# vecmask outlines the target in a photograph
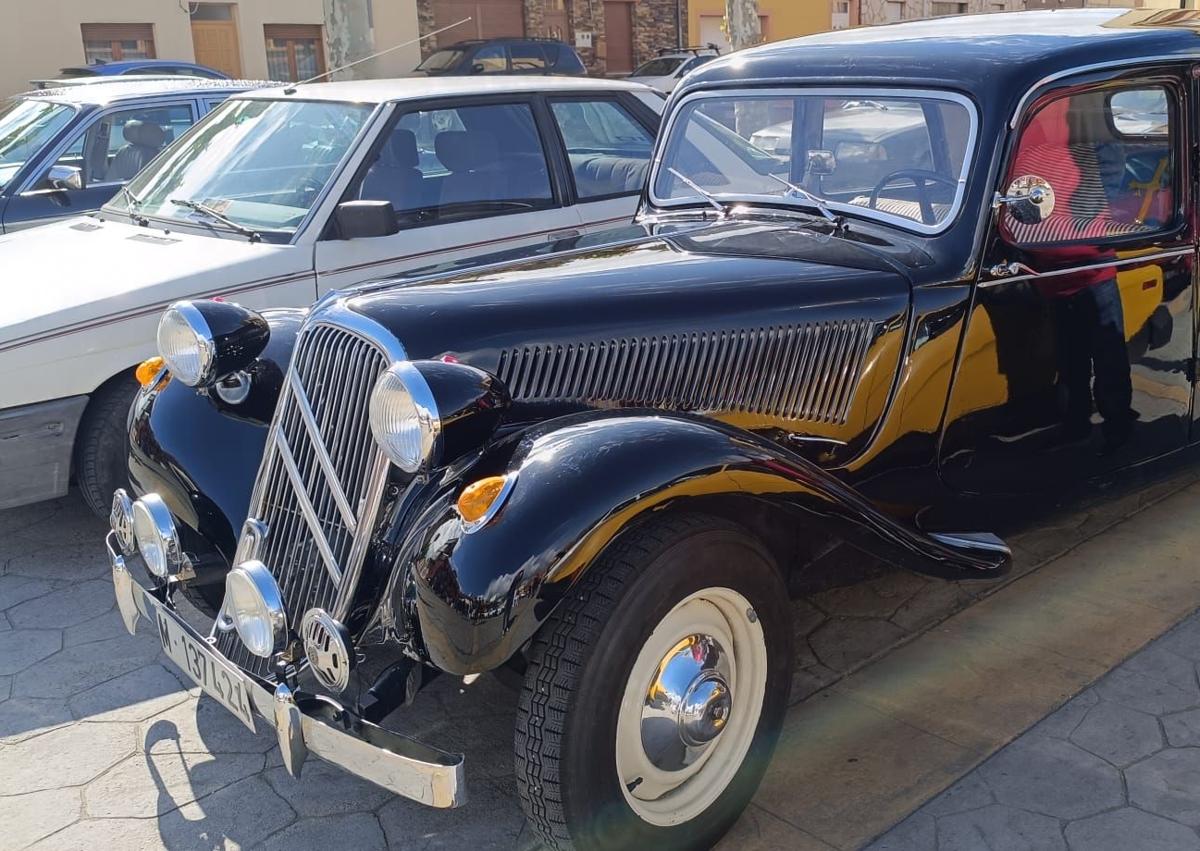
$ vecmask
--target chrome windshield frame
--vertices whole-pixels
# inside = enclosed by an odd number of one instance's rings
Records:
[[[690,92],[673,104],[656,148],[653,165],[647,186],[647,198],[651,206],[643,215],[691,206],[704,200],[697,197],[664,199],[657,194],[656,187],[664,162],[667,148],[671,144],[679,117],[687,106],[701,100],[734,98],[843,97],[863,100],[901,98],[939,100],[958,104],[966,109],[970,123],[963,164],[956,180],[956,190],[953,202],[943,221],[930,225],[876,209],[826,199],[822,199],[830,210],[898,227],[904,230],[930,236],[942,233],[951,227],[962,211],[970,172],[977,153],[980,119],[976,104],[964,94],[944,89],[927,89],[856,86],[812,87],[790,85],[777,88],[723,88]],[[712,193],[717,200],[776,206],[782,204],[819,213],[814,205],[790,203],[786,196],[730,193]]]

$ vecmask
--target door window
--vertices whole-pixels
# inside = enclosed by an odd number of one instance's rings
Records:
[[[160,105],[117,111],[103,116],[72,142],[55,164],[80,168],[85,186],[123,183],[129,180],[160,152],[193,124],[195,120],[191,106],[182,104],[170,106]]]
[[[481,47],[472,59],[472,73],[506,73],[508,69],[504,46],[497,44]]]
[[[1040,107],[1023,129],[1006,186],[1029,184],[1020,178],[1039,178],[1053,189],[1053,206],[1037,215],[1028,215],[1028,205],[1007,204],[1001,217],[1001,231],[1010,242],[1025,246],[1102,240],[1154,233],[1173,224],[1175,175],[1173,97],[1164,87],[1143,87],[1116,91],[1094,90],[1058,98]]]
[[[510,46],[510,53],[513,72],[546,73],[546,61],[541,45],[526,43],[517,43]]]
[[[493,104],[408,112],[399,119],[365,173],[357,194],[360,199],[390,200],[402,227],[547,208],[554,203],[546,157],[531,108],[528,104]]]
[[[553,101],[551,108],[566,148],[578,196],[583,199],[638,193],[645,183],[653,144],[652,134],[640,124],[617,101],[607,100],[575,101]]]

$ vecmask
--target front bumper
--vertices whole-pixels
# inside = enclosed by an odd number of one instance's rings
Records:
[[[299,695],[281,683],[273,687],[243,672],[253,711],[275,728],[286,768],[298,778],[306,756],[310,753],[397,794],[433,807],[456,807],[466,802],[463,756],[447,753],[361,719],[328,697]],[[119,550],[114,532],[108,534],[105,541],[109,555],[118,607],[127,630],[133,635],[140,617],[154,624],[156,613],[161,612],[205,648],[212,644],[179,616],[172,601],[172,584],[156,589],[145,589],[135,580]],[[208,651],[218,664],[229,665],[215,649]]]

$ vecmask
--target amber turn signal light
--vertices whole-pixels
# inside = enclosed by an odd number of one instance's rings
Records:
[[[165,364],[164,359],[158,356],[154,356],[144,361],[138,365],[135,371],[135,376],[142,387],[147,387],[151,385],[155,378],[163,368]]]
[[[505,476],[490,476],[471,483],[463,491],[457,500],[457,510],[463,521],[468,524],[477,523],[486,517],[489,511],[504,492],[510,480]]]

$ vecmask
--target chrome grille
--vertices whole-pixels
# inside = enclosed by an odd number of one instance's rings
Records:
[[[574,402],[595,406],[616,405],[656,407],[692,411],[742,411],[793,420],[845,424],[878,323],[871,320],[851,320],[650,337],[622,338],[575,344],[525,347],[502,351],[497,372],[516,400]]]
[[[271,427],[250,506],[250,516],[265,524],[266,534],[259,542],[243,533],[236,562],[252,556],[264,562],[280,586],[291,629],[296,629],[305,612],[316,606],[327,610],[337,619],[345,618],[369,542],[372,522],[381,500],[388,463],[371,436],[368,421],[369,397],[377,378],[391,360],[381,345],[339,325],[315,323],[300,333]],[[217,632],[217,648],[239,666],[266,677],[270,662],[250,654],[232,632]]]

